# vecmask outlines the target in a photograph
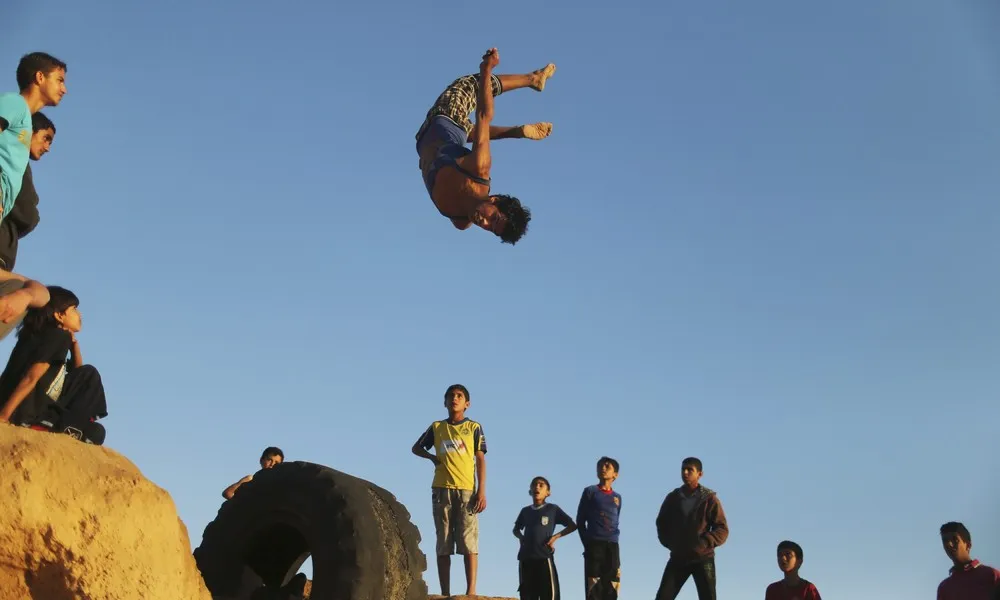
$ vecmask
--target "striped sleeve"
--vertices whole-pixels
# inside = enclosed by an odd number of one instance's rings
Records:
[[[487,447],[485,435],[483,431],[482,425],[477,422],[473,434],[473,445],[477,452],[482,452],[485,454],[487,451]]]

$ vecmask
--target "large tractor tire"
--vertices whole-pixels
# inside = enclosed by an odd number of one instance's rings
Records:
[[[233,498],[223,503],[215,520],[206,526],[200,546],[193,553],[209,591],[215,600],[241,600],[269,596],[280,597],[278,589],[290,582],[310,554],[313,568],[311,600],[425,600],[428,592],[422,576],[427,560],[419,548],[420,536],[407,511],[389,492],[369,482],[323,466],[305,462],[287,462],[257,473],[252,480],[239,488]]]

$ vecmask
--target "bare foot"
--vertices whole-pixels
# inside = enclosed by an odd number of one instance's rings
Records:
[[[523,125],[521,127],[524,138],[534,140],[541,140],[549,136],[552,130],[552,123],[546,122],[541,122],[539,123]]]
[[[552,63],[543,68],[532,72],[533,79],[531,87],[537,91],[542,91],[544,88],[548,78],[549,78],[556,72],[556,65]]]

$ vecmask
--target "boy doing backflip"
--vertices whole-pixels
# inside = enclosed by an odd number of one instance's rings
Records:
[[[538,123],[513,127],[492,126],[494,98],[504,92],[529,87],[541,92],[556,66],[552,64],[529,74],[513,75],[494,75],[493,70],[499,63],[499,53],[494,47],[484,55],[478,75],[469,75],[458,78],[437,98],[416,135],[419,163],[426,189],[439,212],[462,231],[476,225],[499,236],[504,243],[515,244],[526,232],[532,213],[512,196],[491,194],[491,165],[490,140],[510,138],[541,140],[551,133],[552,123]],[[468,118],[473,109],[476,114],[475,126]],[[465,147],[466,141],[472,141],[472,150]]]

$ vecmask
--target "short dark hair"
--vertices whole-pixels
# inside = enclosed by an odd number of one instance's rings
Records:
[[[803,560],[803,551],[800,545],[790,540],[784,540],[777,545],[777,552],[779,553],[785,550],[791,550],[795,555],[799,564],[801,564]]]
[[[544,483],[547,488],[551,491],[551,486],[549,482],[545,477],[541,476],[535,476],[532,480],[530,485],[534,485],[536,482],[540,482]]]
[[[56,127],[49,117],[40,111],[32,114],[32,122],[33,132],[36,132],[50,128],[55,135]]]
[[[619,465],[618,461],[610,457],[606,456],[602,456],[597,462],[598,466],[606,462],[611,464],[616,474],[620,473],[619,472]]]
[[[703,468],[702,461],[695,457],[686,457],[682,462],[682,468],[689,466],[696,468],[699,473],[703,472]]]
[[[467,388],[463,385],[459,384],[454,384],[449,386],[444,394],[446,399],[452,392],[457,390],[462,392],[467,400],[471,402],[471,397],[469,393]]]
[[[59,327],[54,314],[64,312],[70,308],[80,304],[78,297],[70,290],[57,286],[47,286],[51,298],[47,304],[39,308],[29,308],[18,328],[17,337],[31,336],[46,330]]]
[[[971,535],[969,531],[963,523],[953,521],[943,524],[940,528],[940,535],[953,534],[958,534],[959,536],[967,545],[971,544]]]
[[[262,452],[261,459],[279,457],[283,462],[284,458],[284,455],[281,449],[277,447],[268,447]]]
[[[36,74],[40,72],[47,75],[58,69],[65,71],[68,69],[66,63],[44,52],[34,52],[22,56],[19,62],[16,73],[17,82],[20,91],[24,91],[34,82]]]
[[[513,245],[525,235],[528,229],[528,224],[531,219],[531,212],[527,207],[523,207],[517,198],[507,195],[494,195],[494,204],[497,208],[507,219],[507,223],[500,235],[502,243],[508,243]]]

